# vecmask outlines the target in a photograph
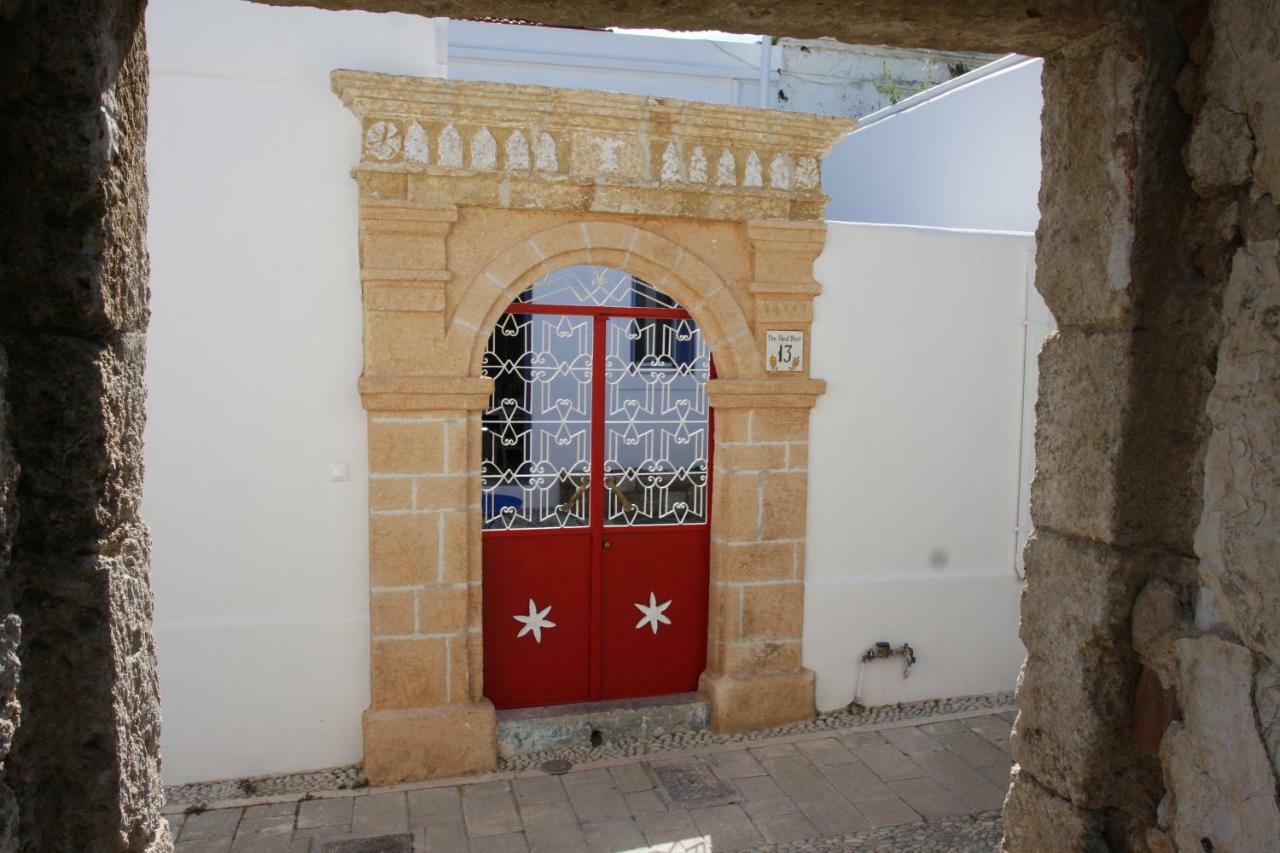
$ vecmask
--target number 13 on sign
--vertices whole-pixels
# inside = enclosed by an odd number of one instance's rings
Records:
[[[804,350],[804,333],[799,331],[766,331],[766,369],[771,372],[795,372],[801,370]]]

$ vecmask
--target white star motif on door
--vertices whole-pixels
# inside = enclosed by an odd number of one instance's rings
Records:
[[[512,617],[523,624],[517,635],[517,639],[522,638],[527,634],[532,633],[536,642],[541,643],[541,630],[556,627],[556,623],[546,619],[551,609],[551,605],[539,610],[531,598],[528,603],[529,608],[528,615],[516,615]]]
[[[635,629],[642,629],[647,623],[651,628],[654,635],[658,633],[659,623],[671,625],[671,621],[663,612],[672,604],[671,599],[661,605],[657,604],[655,594],[651,592],[648,606],[639,603],[633,604],[643,615],[636,625]]]

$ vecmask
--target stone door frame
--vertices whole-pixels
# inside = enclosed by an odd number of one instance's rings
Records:
[[[496,765],[496,720],[483,686],[480,415],[488,404],[493,382],[480,374],[483,354],[496,319],[529,284],[549,272],[576,264],[609,266],[634,274],[681,303],[700,327],[718,367],[706,390],[715,415],[708,663],[700,682],[717,731],[745,730],[808,718],[814,714],[814,677],[801,661],[808,412],[826,386],[809,375],[808,339],[816,293],[811,266],[825,239],[818,171],[821,156],[853,124],[847,120],[572,90],[419,79],[341,71],[333,73],[334,90],[360,119],[364,158],[354,173],[360,189],[360,249],[364,320],[364,373],[358,385],[369,417],[371,704],[364,717],[364,770],[372,782],[384,783],[490,769]],[[770,330],[802,331],[807,336],[801,372],[778,374],[765,371],[764,343]]]

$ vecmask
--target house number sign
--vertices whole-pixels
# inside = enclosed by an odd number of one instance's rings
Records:
[[[766,369],[771,372],[796,372],[802,370],[802,365],[804,346],[804,331],[766,331]]]

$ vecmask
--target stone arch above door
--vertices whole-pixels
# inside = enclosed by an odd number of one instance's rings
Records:
[[[813,676],[801,663],[808,412],[825,386],[810,374],[808,339],[817,287],[811,267],[824,242],[820,158],[853,123],[840,119],[604,93],[408,78],[338,70],[333,88],[361,121],[362,160],[357,169],[365,369],[358,385],[369,416],[371,655],[371,702],[364,721],[365,771],[377,783],[490,769],[496,764],[494,710],[484,697],[481,625],[480,416],[493,387],[480,373],[480,355],[496,318],[525,286],[551,269],[583,262],[635,273],[684,305],[707,337],[720,373],[706,388],[716,414],[708,662],[701,684],[717,730],[749,729],[802,719],[813,714]],[[769,371],[765,351],[770,331],[803,334],[795,372]]]

